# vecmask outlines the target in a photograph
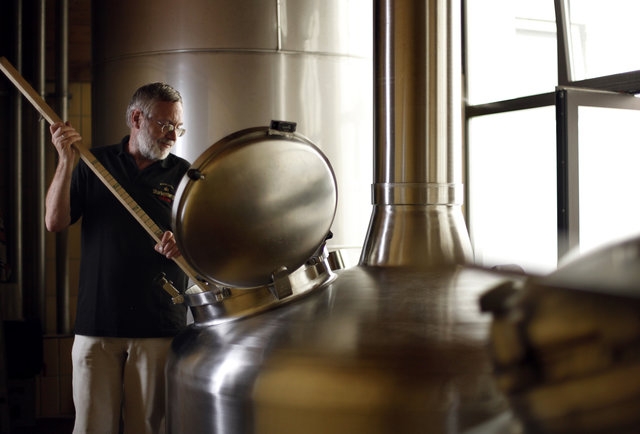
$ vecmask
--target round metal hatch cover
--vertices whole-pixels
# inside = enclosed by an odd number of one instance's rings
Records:
[[[296,133],[282,134],[263,126],[240,131],[224,138],[213,145],[196,160],[179,185],[172,210],[173,228],[178,246],[185,259],[199,275],[220,285],[235,288],[251,288],[271,284],[271,275],[283,266],[291,272],[303,265],[321,245],[328,233],[335,214],[337,202],[337,187],[332,168],[323,153],[307,139]]]

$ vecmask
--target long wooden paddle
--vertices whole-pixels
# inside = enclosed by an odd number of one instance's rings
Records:
[[[78,142],[73,144],[79,153],[81,158],[100,180],[153,238],[156,242],[160,242],[163,232],[156,224],[113,177],[107,170],[83,144]],[[46,102],[21,75],[5,57],[0,57],[0,69],[18,89],[50,124],[63,121]],[[197,278],[193,270],[182,256],[172,258],[186,275],[203,291],[208,290],[203,282]],[[174,302],[179,302],[182,297],[180,293],[169,285],[163,285],[164,289],[172,295]]]

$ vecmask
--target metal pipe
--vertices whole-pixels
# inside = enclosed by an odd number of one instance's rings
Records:
[[[13,146],[13,178],[14,192],[12,210],[12,220],[14,227],[14,266],[16,290],[11,313],[17,319],[23,319],[24,273],[23,259],[24,251],[23,222],[22,216],[24,207],[22,190],[23,170],[23,136],[22,132],[23,102],[21,94],[16,90],[14,94],[14,111],[15,115],[14,130],[15,146]],[[23,31],[23,0],[16,0],[15,5],[15,66],[18,71],[22,71]]]
[[[46,126],[44,122],[38,122],[36,165],[37,163],[36,178],[36,187],[37,191],[36,200],[37,238],[36,239],[36,280],[37,296],[36,301],[38,314],[42,324],[46,324],[46,268],[44,207],[45,197],[45,167],[46,155],[45,151],[46,141]],[[38,28],[37,61],[37,90],[43,99],[45,96],[45,58],[46,48],[45,44],[46,10],[46,0],[39,0],[38,5]]]
[[[70,293],[69,286],[68,238],[68,231],[66,230],[56,233],[56,281],[57,321],[58,333],[63,334],[71,333],[69,298]],[[60,117],[66,121],[68,118],[68,0],[60,0],[58,3],[58,16],[57,29],[58,33],[57,44],[57,70],[56,89],[58,101],[58,108]]]
[[[375,134],[374,181],[372,188],[373,212],[360,263],[371,266],[428,266],[446,263],[466,263],[472,260],[471,246],[461,210],[463,189],[461,181],[462,165],[462,114],[461,87],[460,4],[445,0],[374,0],[374,128]]]
[[[393,58],[393,39],[394,27],[392,1],[375,2],[374,15],[374,123],[374,183],[393,183],[395,162],[391,150],[395,148],[395,119],[393,111],[394,93],[393,78],[395,74]]]
[[[572,46],[569,34],[570,23],[569,12],[570,5],[568,0],[554,0],[555,9],[556,23],[557,45],[558,85],[567,85],[572,81],[573,77],[571,65],[572,51]]]

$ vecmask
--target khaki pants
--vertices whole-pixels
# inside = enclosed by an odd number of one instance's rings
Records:
[[[165,409],[165,378],[164,373],[166,357],[172,338],[108,338],[76,335],[72,346],[73,383],[73,399],[76,412],[74,434],[94,433],[117,434],[120,428],[121,411],[125,434],[155,434],[164,433]]]

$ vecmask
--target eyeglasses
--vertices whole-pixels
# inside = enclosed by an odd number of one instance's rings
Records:
[[[157,123],[157,124],[161,126],[161,132],[164,134],[174,131],[175,131],[177,137],[181,137],[182,136],[186,133],[186,129],[179,127],[176,126],[170,122],[163,122],[155,120],[153,121]],[[146,117],[151,120],[153,120],[150,116]]]

